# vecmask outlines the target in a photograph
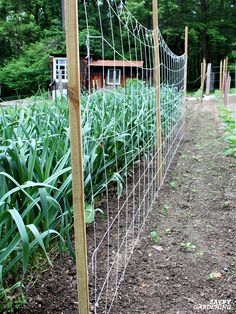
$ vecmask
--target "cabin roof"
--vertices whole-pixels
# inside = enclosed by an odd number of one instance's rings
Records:
[[[50,57],[57,58],[66,58],[66,54],[60,53],[56,53],[58,54],[50,54]]]
[[[143,61],[136,61],[114,60],[93,60],[95,61],[90,61],[89,64],[90,66],[105,67],[141,67],[139,68],[143,67]]]

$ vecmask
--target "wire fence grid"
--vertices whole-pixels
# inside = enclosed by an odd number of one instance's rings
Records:
[[[95,24],[89,18],[89,8],[86,1],[80,5],[80,19],[86,20],[86,28],[81,36],[86,33],[86,42],[87,54],[84,59],[81,55],[81,60],[84,64],[84,72],[81,78],[84,90],[81,96],[82,114],[85,196],[85,206],[92,218],[87,228],[88,267],[91,311],[95,313],[111,313],[120,285],[124,278],[127,266],[144,225],[183,136],[185,108],[186,53],[178,57],[170,50],[159,29],[149,30],[139,23],[124,4],[120,5],[120,1],[106,1],[97,4],[97,19]],[[155,52],[159,50],[159,64],[155,63]],[[94,55],[94,47],[101,52],[99,57]],[[107,13],[107,19],[102,18],[105,5]],[[161,114],[160,122],[157,117],[159,110]],[[156,75],[159,71],[159,85]]]

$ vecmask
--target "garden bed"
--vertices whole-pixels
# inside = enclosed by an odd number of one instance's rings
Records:
[[[235,234],[234,189],[233,167],[235,167],[235,159],[224,156],[223,151],[225,144],[222,137],[222,129],[218,114],[216,101],[212,100],[203,104],[192,102],[188,104],[186,134],[172,169],[172,173],[168,178],[150,215],[137,247],[128,266],[125,279],[120,288],[118,296],[112,312],[116,314],[153,313],[201,313],[200,307],[209,305],[212,300],[230,300],[231,309],[224,312],[233,314],[235,310],[234,295],[235,272],[234,267],[235,261],[234,244]],[[75,267],[74,262],[68,254],[54,262],[54,267],[47,270],[38,279],[27,291],[29,301],[18,313],[77,313],[77,300]],[[150,236],[150,231],[155,231],[158,236],[156,242]],[[210,313],[222,313],[222,310],[213,309]]]

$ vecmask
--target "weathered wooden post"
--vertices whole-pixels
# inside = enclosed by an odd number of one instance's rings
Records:
[[[201,85],[201,104],[203,101],[204,89],[206,72],[206,61],[204,57],[203,59],[202,66],[202,70]]]
[[[184,95],[186,98],[187,92],[187,73],[188,57],[188,26],[185,26],[185,56],[186,59],[185,68],[184,78],[185,76],[184,83]]]
[[[227,75],[228,72],[228,57],[226,57],[226,62],[225,69]]]
[[[161,122],[161,112],[160,108],[161,104],[160,93],[160,65],[159,44],[159,39],[158,18],[158,1],[156,0],[152,0],[153,12],[153,17],[154,39],[154,43],[155,47],[154,52],[154,84],[156,87],[156,117],[157,139],[157,164],[158,178],[157,176],[158,183],[158,187],[161,185],[163,177],[163,173],[162,152],[162,136],[161,131],[162,133]]]
[[[222,92],[222,59],[220,62],[220,67],[219,82],[219,91]]]
[[[227,75],[226,73],[225,83],[224,96],[224,104],[227,105],[228,103],[230,88],[231,82],[231,78],[230,73],[229,71]]]
[[[209,95],[210,94],[210,90],[211,76],[211,63],[208,63],[207,68],[207,73],[206,88],[206,95]]]
[[[225,98],[223,98],[225,106],[227,103],[227,91],[228,81],[227,83],[228,78],[226,72],[224,75],[225,79],[224,80],[224,92],[223,96]]]
[[[74,231],[75,245],[77,278],[79,311],[80,314],[89,314],[88,272],[87,267],[86,226],[85,228],[84,204],[84,188],[83,169],[82,146],[81,116],[80,99],[80,75],[79,52],[78,25],[78,5],[77,0],[65,0],[66,35],[68,75],[68,85],[69,107],[70,136],[71,146],[72,176],[73,201],[74,223]]]
[[[224,93],[225,85],[225,80],[226,66],[226,60],[225,58],[223,62],[223,66],[222,81],[222,93]]]
[[[229,96],[231,84],[231,80],[230,71],[229,73],[228,86],[228,96]]]

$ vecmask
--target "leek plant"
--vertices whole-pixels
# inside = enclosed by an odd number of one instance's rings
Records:
[[[5,108],[1,110],[0,121],[0,221],[0,286],[10,286],[23,281],[29,265],[33,260],[36,250],[41,249],[47,260],[51,263],[48,253],[49,248],[57,243],[60,249],[68,248],[73,255],[72,229],[73,221],[72,196],[72,186],[68,113],[68,104],[61,102],[57,106],[52,103],[19,108]],[[93,222],[95,214],[91,205],[104,191],[108,185],[116,182],[121,194],[123,185],[123,178],[128,174],[130,166],[135,159],[141,158],[155,146],[156,123],[155,114],[156,110],[155,89],[140,81],[128,81],[126,87],[108,91],[99,91],[90,95],[81,95],[82,115],[84,185],[86,209],[85,211],[87,224]],[[182,99],[174,88],[163,86],[161,92],[162,106],[162,124],[166,134],[171,131],[170,119],[178,119]],[[0,299],[5,295],[0,293]],[[101,213],[102,209],[95,209]]]

